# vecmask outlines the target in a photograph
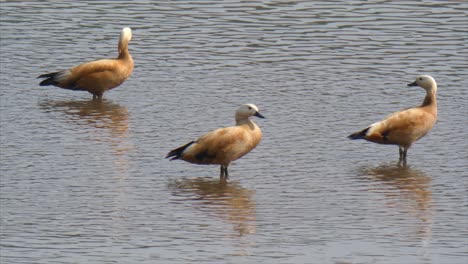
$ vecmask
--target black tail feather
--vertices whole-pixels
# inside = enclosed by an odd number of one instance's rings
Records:
[[[353,140],[360,139],[364,139],[370,127],[367,127],[367,128],[358,132],[356,132],[348,136],[348,138]]]
[[[38,78],[52,78],[59,72],[55,72],[51,73],[43,74],[37,77]]]
[[[184,150],[192,144],[196,142],[194,141],[192,141],[182,146],[171,151],[167,154],[166,158],[168,158],[173,157],[169,160],[179,159]]]
[[[37,77],[38,78],[47,78],[39,83],[40,87],[41,86],[55,85],[59,83],[58,82],[54,80],[55,76],[60,72],[55,72],[53,73],[43,74]]]
[[[44,80],[39,83],[40,86],[43,86],[56,85],[59,83],[54,80],[55,79],[50,78],[45,80]]]

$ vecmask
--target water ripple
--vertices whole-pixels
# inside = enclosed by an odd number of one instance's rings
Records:
[[[468,6],[464,1],[350,1],[346,2],[314,1],[54,1],[50,3],[3,1],[0,8],[1,24],[0,118],[1,167],[0,262],[11,263],[221,263],[387,263],[459,263],[466,259],[466,171],[468,156],[465,147],[466,102],[468,44],[466,31]],[[219,182],[217,166],[201,166],[163,159],[169,150],[217,127],[232,125],[234,111],[241,103],[255,103],[268,118],[256,121],[263,131],[262,143],[253,151],[231,165],[231,181]],[[420,104],[425,91],[406,87],[418,73],[432,74],[438,82],[439,120],[433,131],[411,148],[408,167],[397,167],[397,147],[346,141],[346,135],[399,109]],[[92,101],[89,94],[38,86],[37,75],[69,67],[85,61],[116,56],[119,30],[126,25],[133,28],[133,37],[129,47],[135,62],[135,72],[124,84],[106,94],[103,101]]]

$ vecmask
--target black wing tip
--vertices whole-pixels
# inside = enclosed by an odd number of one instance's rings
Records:
[[[366,129],[353,133],[346,137],[352,140],[360,139],[364,139],[370,127],[367,127]]]
[[[179,158],[180,157],[177,153],[173,152],[174,151],[175,151],[174,149],[173,151],[169,152],[166,156],[165,158],[167,159],[168,158],[172,158],[169,160],[174,160]]]
[[[54,73],[49,73],[43,74],[38,76],[37,78],[52,78],[59,72],[52,72]]]
[[[169,160],[172,160],[179,159],[181,156],[184,150],[192,144],[196,142],[194,141],[192,141],[182,146],[171,151],[167,154],[165,158],[172,158]]]
[[[39,85],[42,86],[54,85],[58,84],[54,79],[58,72],[53,72],[55,73],[49,73],[40,75],[36,78],[41,79],[46,78],[46,79],[40,82]]]
[[[353,140],[362,138],[361,137],[359,134],[359,132],[356,133],[354,133],[352,134],[347,136],[347,138]]]
[[[165,159],[166,157],[166,159],[172,157],[174,158],[169,159],[172,160],[173,160],[177,158],[177,157],[173,157],[176,156],[177,154],[173,152],[176,150],[174,150],[170,152],[166,155]]]
[[[54,85],[58,83],[51,78],[47,78],[49,79],[46,79],[40,82],[39,85],[41,86],[45,86]]]

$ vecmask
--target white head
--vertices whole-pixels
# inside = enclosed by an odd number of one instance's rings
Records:
[[[419,75],[413,83],[408,84],[408,86],[418,86],[425,89],[426,90],[431,90],[431,89],[435,90],[437,89],[437,85],[435,81],[431,76],[427,75]]]
[[[237,120],[241,120],[249,118],[251,116],[256,116],[260,118],[264,118],[264,116],[259,113],[259,109],[254,105],[252,104],[243,104],[245,105],[241,105],[237,110],[235,115],[236,119]]]
[[[128,43],[132,38],[132,30],[128,27],[124,28],[123,28],[120,35],[119,44],[119,52],[120,52],[127,47]]]

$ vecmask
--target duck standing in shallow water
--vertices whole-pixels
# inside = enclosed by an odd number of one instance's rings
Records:
[[[122,84],[131,74],[133,72],[134,64],[133,60],[128,50],[128,44],[132,37],[132,29],[128,28],[123,28],[119,39],[118,48],[119,56],[115,59],[105,59],[84,63],[66,70],[41,75],[37,78],[47,78],[39,83],[42,86],[46,86],[51,85],[70,90],[88,91],[89,93],[93,94],[93,98],[102,98],[103,93]]]
[[[196,164],[204,164],[208,165],[213,164],[221,165],[220,170],[220,178],[228,179],[228,167],[231,162],[240,158],[248,153],[258,145],[261,140],[262,134],[260,129],[249,117],[254,116],[264,118],[259,112],[258,108],[252,104],[246,104],[239,107],[235,114],[236,125],[231,127],[220,128],[207,133],[196,140],[190,142],[185,145],[171,151],[167,154],[166,158],[179,159]]]
[[[426,95],[422,104],[418,107],[411,108],[394,113],[383,120],[375,123],[364,129],[348,136],[351,139],[364,139],[371,142],[382,144],[399,145],[399,162],[406,164],[407,151],[413,143],[426,135],[433,127],[437,119],[437,104],[436,99],[437,85],[434,79],[428,75],[422,75],[417,77],[413,83],[408,84],[408,86],[418,86],[426,90]]]

